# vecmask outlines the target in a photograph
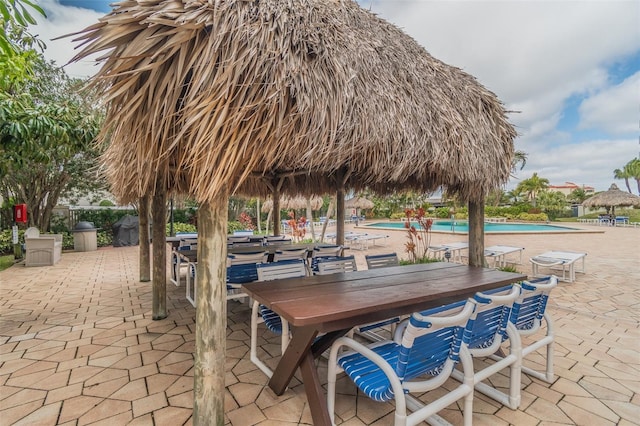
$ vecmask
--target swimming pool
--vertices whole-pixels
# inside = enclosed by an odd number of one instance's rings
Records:
[[[545,233],[582,231],[581,229],[555,225],[543,224],[515,223],[491,223],[485,222],[484,227],[485,233]],[[445,220],[443,221],[434,221],[432,227],[432,232],[455,233],[467,234],[469,230],[467,221],[457,221]],[[405,229],[405,222],[378,222],[365,225],[365,227],[385,229]],[[419,228],[417,222],[410,223]]]

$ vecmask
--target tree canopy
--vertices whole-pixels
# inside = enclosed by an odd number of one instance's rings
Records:
[[[96,174],[97,157],[99,153],[93,142],[99,130],[101,115],[89,93],[82,94],[77,90],[83,83],[79,80],[69,78],[63,70],[39,56],[33,61],[33,77],[14,82],[8,90],[0,92],[0,195],[5,199],[5,203],[27,203],[29,225],[34,225],[43,230],[48,229],[52,211],[61,196],[69,196],[75,191],[87,192],[100,187],[103,181]]]

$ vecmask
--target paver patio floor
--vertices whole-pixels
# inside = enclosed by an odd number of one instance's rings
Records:
[[[158,321],[151,320],[151,283],[139,283],[138,247],[102,248],[93,252],[65,252],[56,266],[27,268],[20,263],[0,273],[0,425],[174,425],[191,424],[193,401],[193,367],[195,310],[185,299],[184,288],[167,283],[168,318]],[[524,377],[521,409],[513,411],[477,394],[474,404],[474,425],[640,425],[640,229],[583,227],[603,233],[546,235],[487,235],[486,244],[520,245],[525,248],[524,264],[516,268],[530,274],[527,258],[548,250],[587,251],[587,274],[578,274],[575,283],[560,283],[552,295],[549,309],[556,323],[555,367],[556,379],[552,384]],[[224,401],[227,425],[312,424],[301,380],[295,377],[285,395],[278,397],[266,386],[268,378],[249,361],[250,310],[246,304],[232,301],[228,305],[226,397]],[[352,384],[340,381],[337,405],[338,425],[392,425],[393,405],[373,402],[356,393]],[[404,232],[388,232],[392,238],[366,251],[353,251],[360,267],[365,267],[364,254],[395,251],[403,257]],[[275,355],[270,364],[277,362],[278,338],[261,339],[261,356]],[[463,235],[432,234],[432,244],[465,240]],[[461,424],[460,411],[453,405],[440,414],[454,424]],[[326,359],[319,360],[320,376],[326,380]]]

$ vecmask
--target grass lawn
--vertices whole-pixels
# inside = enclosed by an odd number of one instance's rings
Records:
[[[14,264],[14,256],[13,254],[11,255],[4,255],[0,256],[0,271],[4,270],[8,268]]]

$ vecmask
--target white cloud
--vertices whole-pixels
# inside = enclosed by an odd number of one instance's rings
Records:
[[[528,178],[534,173],[549,180],[552,185],[562,184],[567,181],[582,185],[593,186],[597,191],[609,189],[610,184],[616,182],[613,177],[613,170],[623,167],[627,162],[638,155],[639,146],[637,139],[628,139],[594,140],[578,144],[543,144],[529,143],[523,148],[528,155],[527,163],[524,170],[518,170],[515,174],[515,178],[510,181],[508,188],[514,188],[520,180]]]
[[[76,37],[67,37],[57,40],[52,39],[74,33],[96,23],[103,14],[87,9],[60,5],[56,0],[39,0],[38,4],[45,9],[48,18],[36,17],[38,24],[30,29],[33,34],[37,34],[46,43],[47,47],[44,53],[46,58],[54,61],[60,66],[67,64],[78,51],[74,49],[79,45],[72,40]],[[64,66],[67,74],[73,77],[86,77],[94,74],[97,70],[95,63],[92,58]]]
[[[583,101],[579,109],[581,116],[579,128],[584,129],[590,129],[599,128],[615,134],[637,134],[640,129],[640,71],[625,79],[621,84],[609,88]]]

